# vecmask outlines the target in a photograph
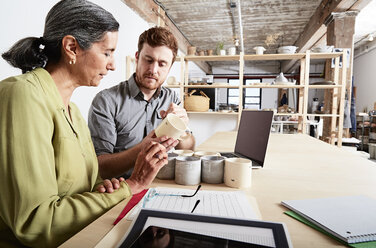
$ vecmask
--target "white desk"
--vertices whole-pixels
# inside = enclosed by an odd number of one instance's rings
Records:
[[[306,135],[271,134],[264,168],[253,170],[252,181],[252,187],[245,193],[256,198],[263,220],[282,222],[286,223],[294,247],[343,247],[340,243],[284,214],[287,209],[279,204],[282,200],[315,198],[337,196],[361,194],[376,198],[376,164],[366,159]],[[62,245],[62,247],[93,247],[113,228],[112,224],[127,202],[123,201]],[[234,147],[236,136],[236,132],[221,132],[215,134],[195,150],[220,151],[231,151]],[[106,243],[106,247],[112,247],[121,237],[129,223],[125,223],[121,231],[114,234]],[[178,186],[172,181],[156,180],[152,186],[165,186],[169,187]],[[216,189],[233,190],[223,185],[214,185],[202,184],[207,189]]]

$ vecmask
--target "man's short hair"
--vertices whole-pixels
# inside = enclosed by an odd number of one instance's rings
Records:
[[[162,27],[154,27],[145,31],[140,35],[138,43],[138,53],[140,53],[143,47],[144,43],[147,43],[150,47],[166,46],[171,49],[171,50],[173,54],[173,59],[171,65],[173,64],[177,55],[178,50],[178,46],[177,41],[173,34],[167,29]]]

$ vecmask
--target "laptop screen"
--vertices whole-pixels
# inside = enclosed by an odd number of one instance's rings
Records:
[[[273,111],[242,111],[237,137],[235,148],[235,153],[243,156],[248,158],[262,166],[263,166],[270,132],[273,115]]]

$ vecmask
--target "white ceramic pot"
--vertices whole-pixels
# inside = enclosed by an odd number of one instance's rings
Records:
[[[236,47],[231,47],[229,48],[228,49],[228,55],[236,55]]]
[[[251,178],[252,174],[252,161],[247,159],[239,158],[228,158],[225,160],[224,181],[225,185],[236,188],[247,188],[251,187],[251,182],[252,182]]]
[[[296,52],[296,49],[299,47],[293,46],[283,46],[278,48],[278,53],[283,54],[292,54]]]
[[[224,50],[220,50],[220,55],[224,56],[225,54],[226,56],[226,50],[222,49]]]
[[[193,156],[199,157],[206,156],[221,156],[221,154],[217,152],[205,151],[197,151],[195,152],[194,152]]]
[[[318,46],[312,49],[312,52],[317,53],[329,53],[333,51],[334,47],[335,46],[331,46],[321,45],[323,46]]]
[[[258,47],[254,47],[254,51],[255,50],[257,55],[262,55],[266,49],[265,48],[261,46],[256,46]]]

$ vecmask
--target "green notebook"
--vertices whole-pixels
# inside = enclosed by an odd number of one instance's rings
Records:
[[[309,221],[303,217],[292,211],[286,211],[285,214],[290,216],[315,229],[331,237],[341,243],[350,247],[359,248],[376,248],[376,241],[366,242],[359,243],[355,243],[349,244],[331,234],[318,226]]]

